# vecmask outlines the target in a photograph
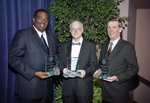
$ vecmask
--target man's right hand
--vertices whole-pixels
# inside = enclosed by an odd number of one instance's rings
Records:
[[[97,69],[94,73],[94,75],[101,74],[102,73],[101,69]]]
[[[72,71],[68,70],[70,69],[65,68],[64,68],[63,72],[64,74]]]
[[[48,75],[50,73],[46,72],[43,72],[40,71],[36,72],[34,76],[39,77],[37,78],[44,79],[49,77],[51,76],[45,76],[43,75]]]

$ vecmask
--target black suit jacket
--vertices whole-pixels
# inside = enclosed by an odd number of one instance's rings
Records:
[[[29,28],[20,30],[17,32],[16,33],[13,39],[9,53],[9,65],[14,68],[17,72],[16,83],[16,88],[15,93],[17,93],[19,97],[19,98],[32,99],[37,99],[41,98],[44,94],[46,89],[48,84],[49,86],[48,90],[52,93],[50,94],[53,95],[53,78],[51,77],[47,79],[39,79],[39,78],[34,76],[35,72],[40,71],[45,71],[45,58],[48,54],[43,45],[42,42],[37,33],[33,27],[31,27]],[[55,55],[57,52],[57,40],[55,35],[50,32],[46,31],[49,46],[49,50],[51,55]]]
[[[83,41],[79,55],[79,60],[78,65],[79,63],[79,69],[84,70],[85,70],[86,74],[84,78],[83,79],[78,77],[76,79],[75,77],[76,86],[75,84],[76,93],[78,97],[83,97],[88,96],[93,94],[93,80],[92,75],[95,71],[97,69],[96,67],[97,61],[96,52],[96,48],[95,44],[92,43],[88,41],[84,40]],[[60,55],[60,62],[59,67],[61,71],[61,74],[63,74],[63,69],[66,68],[67,68],[67,57],[71,57],[71,49],[72,41],[69,41],[63,44],[62,45]],[[62,94],[66,96],[69,96],[71,92],[70,89],[70,87],[72,79],[68,78],[63,78]]]
[[[139,69],[137,60],[134,46],[130,43],[121,39],[120,39],[116,45],[114,49],[111,53],[108,58],[110,61],[110,76],[117,76],[118,80],[119,81],[112,82],[112,83],[104,81],[102,81],[102,96],[103,100],[113,103],[128,103],[129,101],[129,79],[133,77],[134,75],[138,73]],[[103,58],[107,58],[107,50],[109,43],[110,42],[107,42],[102,45],[100,57]]]

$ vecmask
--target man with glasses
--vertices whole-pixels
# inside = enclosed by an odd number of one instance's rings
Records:
[[[80,60],[75,64],[78,65],[79,65],[79,71],[81,74],[80,76],[72,78],[65,78],[64,76],[63,81],[62,92],[64,103],[92,103],[93,85],[93,80],[92,75],[95,71],[97,66],[96,47],[96,45],[95,44],[83,39],[82,34],[84,30],[83,28],[83,24],[79,21],[73,21],[70,25],[70,32],[72,36],[72,40],[68,41],[61,45],[60,58],[59,67],[62,75],[64,72],[64,74],[68,71],[67,64],[67,58],[70,57],[76,57]]]

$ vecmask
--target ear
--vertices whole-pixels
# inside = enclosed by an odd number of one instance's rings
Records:
[[[82,32],[83,34],[84,30],[82,27]]]
[[[33,18],[33,22],[35,22],[35,18]]]
[[[119,27],[119,32],[121,33],[123,29],[122,26],[120,29]]]

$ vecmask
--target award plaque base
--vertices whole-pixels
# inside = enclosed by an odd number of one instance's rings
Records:
[[[53,71],[49,70],[51,71],[44,71],[50,73],[47,75],[43,75],[46,76],[50,76],[59,75],[59,72],[55,70]]]
[[[71,72],[73,71],[65,73],[62,75],[66,78],[70,78],[68,77],[73,78],[74,78],[82,75],[81,74],[80,72]]]
[[[103,79],[108,79],[106,78],[111,76],[107,75],[101,74],[97,74],[93,76],[96,78]]]

